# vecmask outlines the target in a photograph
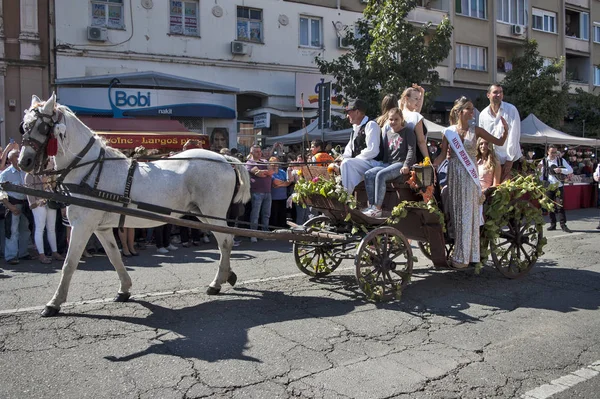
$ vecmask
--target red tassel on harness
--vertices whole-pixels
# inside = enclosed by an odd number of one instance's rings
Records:
[[[54,156],[57,154],[58,146],[57,139],[53,136],[55,135],[51,135],[51,136],[48,140],[48,142],[46,150],[48,156]]]

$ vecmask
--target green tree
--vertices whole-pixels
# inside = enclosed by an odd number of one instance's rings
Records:
[[[564,56],[544,67],[544,57],[540,56],[536,40],[530,40],[521,48],[523,55],[515,56],[512,61],[513,69],[507,73],[505,78],[502,82],[506,101],[516,106],[522,118],[532,113],[545,123],[555,128],[559,128],[566,114],[569,100],[569,86],[567,81],[560,83],[560,77],[565,65]]]
[[[379,115],[379,102],[386,93],[398,94],[414,83],[426,83],[428,87],[427,97],[434,98],[440,79],[438,72],[433,69],[448,56],[451,46],[452,27],[446,17],[434,30],[430,24],[418,27],[405,20],[407,15],[417,4],[417,0],[370,0],[364,12],[364,17],[355,23],[357,35],[348,31],[345,38],[352,47],[347,53],[332,61],[317,57],[316,61],[322,73],[334,76],[337,81],[336,90],[343,91],[345,98],[362,98],[370,104],[369,116]]]
[[[577,88],[575,94],[572,99],[571,105],[569,108],[569,114],[573,116],[573,123],[564,131],[577,135],[584,133],[586,137],[600,137],[600,96],[586,92],[579,88]]]

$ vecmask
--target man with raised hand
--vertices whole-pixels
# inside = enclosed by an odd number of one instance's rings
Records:
[[[496,137],[501,138],[504,128],[501,120],[502,116],[506,121],[509,127],[508,138],[503,146],[494,146],[497,158],[500,162],[502,168],[501,175],[501,181],[508,179],[514,162],[518,161],[522,156],[520,144],[520,116],[518,111],[514,105],[503,101],[503,89],[500,84],[494,83],[488,87],[487,95],[490,105],[483,110],[479,116],[479,126]]]

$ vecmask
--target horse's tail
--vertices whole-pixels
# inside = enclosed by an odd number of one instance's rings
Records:
[[[226,160],[231,163],[234,168],[236,172],[239,183],[238,189],[232,201],[234,203],[240,203],[244,204],[251,200],[250,184],[250,180],[249,173],[244,164],[241,163],[237,158],[230,156],[225,155]]]

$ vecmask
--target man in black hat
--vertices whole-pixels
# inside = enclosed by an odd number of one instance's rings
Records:
[[[381,164],[382,154],[380,152],[381,129],[376,122],[371,120],[366,116],[367,104],[364,100],[358,99],[354,101],[350,102],[346,109],[346,114],[353,126],[353,131],[349,141],[345,148],[343,155],[343,160],[340,166],[343,187],[350,193],[353,193],[355,186],[359,184],[364,179],[364,175],[366,171]]]

